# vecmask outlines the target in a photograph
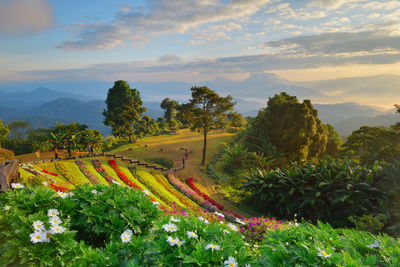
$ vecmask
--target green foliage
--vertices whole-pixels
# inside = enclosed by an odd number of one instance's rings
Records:
[[[267,107],[259,111],[257,117],[251,120],[246,138],[246,142],[251,151],[266,153],[266,151],[259,151],[256,147],[262,147],[265,142],[273,145],[281,153],[285,153],[287,158],[299,161],[303,161],[316,158],[325,151],[328,138],[328,131],[326,126],[322,124],[318,117],[318,112],[313,107],[309,100],[305,100],[300,104],[295,96],[290,96],[284,92],[269,99]]]
[[[221,97],[214,91],[205,86],[201,87],[195,87],[197,86],[191,88],[192,96],[189,103],[187,104],[180,105],[179,110],[180,116],[183,117],[190,122],[192,131],[196,130],[203,133],[204,139],[202,158],[201,164],[204,165],[206,159],[207,137],[207,133],[213,129],[220,128],[222,124],[229,121],[229,111],[231,111],[236,103],[232,102],[232,97],[229,95],[225,97]]]
[[[291,218],[296,212],[299,216],[314,222],[321,220],[330,223],[336,227],[348,225],[347,217],[352,216],[358,216],[369,213],[378,213],[386,199],[385,193],[378,188],[378,180],[375,176],[376,172],[368,168],[359,166],[352,167],[350,161],[327,160],[321,160],[316,164],[307,164],[301,167],[293,163],[289,169],[278,169],[273,171],[253,170],[241,187],[245,190],[251,192],[250,201],[257,205],[267,213],[280,218]]]
[[[239,170],[245,167],[249,160],[250,153],[249,153],[247,148],[246,148],[242,145],[235,143],[231,145],[225,145],[225,149],[224,166],[223,168],[226,173],[230,174],[234,174]]]
[[[7,126],[3,125],[3,123],[1,119],[0,121],[0,147],[1,149],[1,144],[2,138],[8,134],[9,130],[9,128]]]
[[[292,227],[283,231],[271,231],[265,236],[259,250],[261,256],[257,266],[360,266],[400,266],[400,241],[385,235],[373,236],[372,234],[348,229],[334,229],[328,224],[323,224],[319,222],[317,227],[310,224],[300,224],[296,227]],[[323,250],[327,257],[321,256]]]
[[[10,131],[7,136],[9,138],[14,139],[18,139],[25,140],[27,136],[28,131],[30,127],[29,123],[24,121],[15,121],[10,123],[6,126],[8,127]]]
[[[150,163],[154,163],[164,167],[167,168],[173,168],[175,164],[175,163],[172,159],[168,158],[160,157],[154,157],[152,158],[146,158],[145,161]]]
[[[164,98],[160,105],[160,107],[165,110],[164,111],[164,118],[170,131],[175,132],[179,125],[179,121],[176,120],[177,111],[177,107],[180,106],[178,102],[169,98]]]
[[[326,154],[328,155],[336,158],[339,154],[339,150],[343,142],[342,141],[339,135],[332,125],[328,124],[327,123],[328,137],[328,138],[326,146]]]
[[[116,136],[127,136],[131,143],[133,137],[140,132],[138,131],[140,126],[142,114],[146,111],[146,108],[142,107],[143,102],[142,102],[139,91],[136,89],[131,89],[126,81],[119,80],[115,82],[113,87],[109,89],[106,101],[107,109],[102,113],[105,117],[104,124],[112,127],[112,133]]]
[[[358,130],[354,131],[347,139],[343,146],[343,151],[346,156],[359,160],[363,163],[372,163],[377,160],[382,160],[389,161],[399,155],[400,133],[384,127],[377,127],[363,126]]]
[[[372,233],[376,233],[382,229],[384,225],[384,221],[386,220],[386,216],[381,213],[377,215],[376,216],[371,214],[367,215],[359,216],[350,216],[348,219],[354,224],[356,229],[362,231],[370,232]]]

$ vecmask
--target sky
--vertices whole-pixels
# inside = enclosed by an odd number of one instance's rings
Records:
[[[351,77],[359,77],[389,74],[400,75],[400,1],[334,0],[171,0],[115,0],[111,1],[93,0],[0,0],[0,83],[39,81],[81,81],[92,80],[111,81],[121,79],[131,81],[177,81],[194,82],[224,78],[240,81],[258,73],[272,73],[290,81],[304,82]]]

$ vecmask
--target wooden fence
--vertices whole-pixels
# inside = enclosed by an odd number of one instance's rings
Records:
[[[17,182],[19,177],[19,161],[17,160],[13,160],[11,161],[7,161],[0,163],[0,192],[2,192],[8,189],[10,189],[10,184],[13,183]]]
[[[122,156],[116,154],[101,152],[103,153],[97,153],[87,154],[76,156],[61,158],[57,159],[47,159],[36,161],[30,162],[28,163],[35,164],[48,162],[52,162],[62,160],[67,160],[84,158],[93,157],[105,156],[112,157],[116,159],[119,159],[125,162],[128,162],[134,165],[135,164],[139,166],[142,166],[150,169],[157,170],[164,172],[176,172],[181,170],[185,167],[182,165],[178,167],[173,169],[169,168],[159,167],[152,165],[148,163],[133,159]]]

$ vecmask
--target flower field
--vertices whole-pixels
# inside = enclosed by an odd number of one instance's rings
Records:
[[[16,264],[41,266],[232,266],[399,266],[400,248],[399,241],[386,235],[377,235],[346,229],[334,229],[327,224],[320,223],[316,226],[306,223],[289,222],[267,217],[243,218],[231,212],[199,190],[190,178],[183,182],[172,174],[166,175],[129,165],[121,161],[99,158],[21,166],[21,184],[13,184],[13,189],[0,196],[0,265]]]

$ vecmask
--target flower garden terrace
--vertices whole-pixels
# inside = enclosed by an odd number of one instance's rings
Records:
[[[0,196],[0,249],[6,252],[0,256],[0,265],[24,263],[37,266],[87,266],[91,265],[106,266],[289,266],[300,264],[308,266],[333,265],[393,265],[399,264],[400,247],[398,241],[385,235],[378,236],[353,230],[333,229],[327,224],[311,225],[307,223],[287,222],[272,218],[243,218],[218,203],[194,185],[189,176],[186,184],[171,173],[167,175],[127,164],[121,161],[102,157],[21,166],[19,183],[12,184],[13,188]]]

